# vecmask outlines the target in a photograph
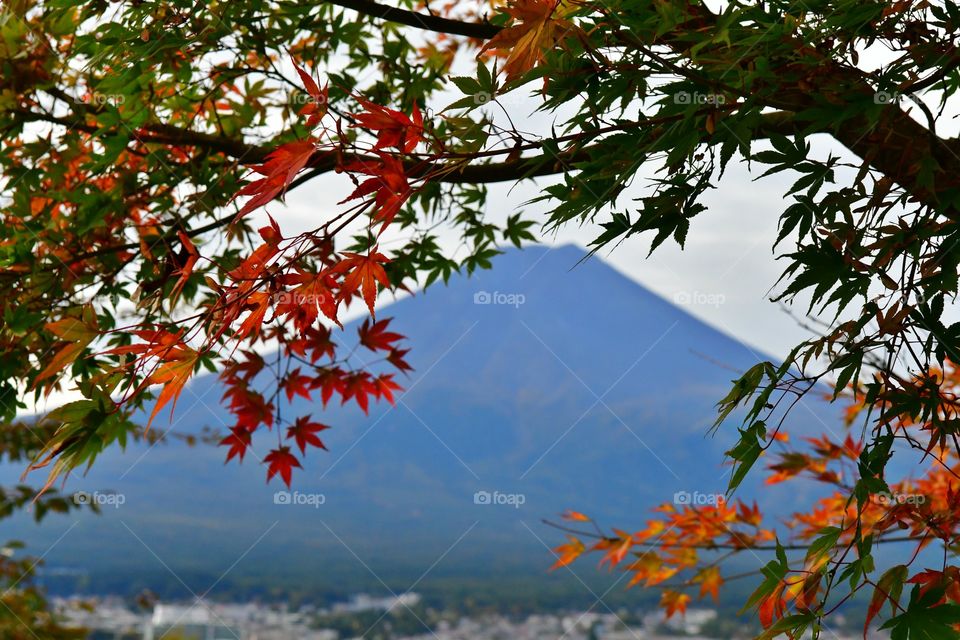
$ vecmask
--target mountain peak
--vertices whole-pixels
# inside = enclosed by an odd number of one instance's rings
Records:
[[[284,487],[264,484],[261,460],[275,433],[258,433],[245,463],[224,465],[222,449],[168,444],[105,453],[85,478],[72,478],[71,490],[123,492],[123,510],[106,509],[99,519],[84,513],[46,522],[40,530],[21,522],[33,544],[45,549],[70,527],[69,517],[83,520],[63,546],[54,544],[48,562],[73,565],[82,557],[95,585],[127,572],[139,578],[157,564],[146,544],[177,572],[208,570],[213,576],[243,554],[250,542],[270,533],[245,560],[245,566],[274,571],[285,566],[284,583],[296,587],[295,572],[328,573],[332,565],[361,574],[353,550],[380,573],[398,570],[403,562],[426,563],[469,531],[469,544],[454,545],[443,561],[446,569],[475,575],[476,567],[509,566],[522,573],[548,565],[540,539],[554,540],[556,532],[537,530],[539,521],[571,508],[616,525],[642,524],[649,508],[685,495],[717,496],[725,492],[729,470],[721,462],[737,435],[732,426],[705,438],[734,374],[703,357],[742,371],[758,360],[750,350],[617,272],[597,257],[581,262],[587,252],[574,245],[509,250],[493,259],[493,269],[457,278],[379,310],[408,341],[413,368],[395,407],[377,406],[368,417],[352,406],[324,408],[318,402],[297,401],[284,415],[306,415],[333,427],[323,435],[330,453],[314,451],[294,478],[294,490],[325,498],[312,507],[276,501]],[[217,403],[222,391],[212,376],[185,389],[171,428],[195,433],[205,426],[226,430],[229,416]],[[798,487],[757,489],[758,477],[752,475],[742,487],[780,514],[799,500]],[[511,502],[495,503],[493,496],[510,496]],[[337,537],[351,541],[349,554]]]

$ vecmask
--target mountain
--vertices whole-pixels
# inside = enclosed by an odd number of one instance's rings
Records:
[[[414,369],[396,406],[372,407],[369,418],[353,407],[315,410],[314,417],[335,427],[323,435],[330,452],[313,451],[293,482],[302,504],[275,504],[279,483],[264,484],[265,470],[252,455],[242,464],[223,464],[224,448],[169,443],[105,453],[88,475],[70,478],[68,491],[118,491],[124,504],[105,506],[102,515],[53,516],[37,527],[20,518],[4,526],[0,539],[25,538],[32,553],[45,555],[48,575],[80,575],[70,589],[115,590],[152,587],[161,579],[198,592],[210,584],[232,589],[261,584],[344,586],[352,580],[407,585],[425,573],[423,583],[457,577],[540,577],[552,561],[547,548],[563,541],[562,533],[540,522],[572,507],[614,526],[642,527],[651,507],[674,499],[675,493],[723,494],[730,469],[721,465],[723,454],[737,438],[734,421],[708,437],[717,402],[740,371],[766,358],[613,270],[597,257],[585,261],[581,248],[534,246],[497,256],[492,270],[451,281],[383,308],[377,317],[394,317],[391,328],[408,336]],[[215,376],[198,378],[182,395],[171,428],[182,431],[229,427]],[[740,490],[780,514],[810,498],[807,485],[765,487],[754,475]],[[813,399],[797,408],[788,427],[818,431],[841,423],[833,411]],[[12,482],[21,470],[5,468],[0,481]],[[294,415],[310,411],[309,402],[294,402]],[[259,448],[267,449],[270,436],[262,433]]]

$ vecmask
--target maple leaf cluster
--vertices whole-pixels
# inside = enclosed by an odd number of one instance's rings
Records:
[[[785,532],[766,526],[758,506],[738,500],[710,505],[660,505],[644,529],[630,533],[616,528],[607,535],[585,514],[569,510],[563,516],[569,523],[594,523],[594,531],[556,525],[569,533],[567,542],[556,547],[555,568],[571,564],[584,554],[599,553],[601,566],[616,567],[630,574],[629,586],[658,587],[662,592],[660,604],[668,617],[683,613],[694,597],[717,599],[725,578],[716,560],[716,552],[775,551],[777,557],[762,570],[764,580],[748,601],[769,637],[800,625],[803,615],[813,619],[823,611],[829,593],[838,582],[851,581],[854,590],[871,589],[864,634],[885,605],[890,604],[892,616],[883,627],[906,630],[914,622],[910,614],[919,603],[943,620],[942,630],[956,627],[960,602],[960,568],[945,563],[941,568],[927,568],[910,575],[909,563],[888,568],[877,580],[868,575],[873,566],[872,545],[889,541],[913,543],[913,560],[920,551],[936,543],[951,547],[960,535],[960,462],[955,451],[945,446],[936,426],[958,414],[956,389],[960,389],[960,371],[949,361],[945,369],[933,372],[940,389],[933,397],[939,404],[928,421],[918,421],[905,414],[888,416],[889,436],[916,439],[928,433],[930,463],[923,476],[891,481],[869,475],[876,464],[862,440],[848,434],[842,441],[825,435],[800,439],[804,448],[792,447],[787,433],[770,434],[769,441],[780,445],[779,451],[769,453],[767,485],[806,479],[834,488],[805,511],[795,513],[784,522]],[[861,389],[851,389],[846,419],[849,426],[870,407]],[[914,585],[909,603],[900,602],[904,585]],[[788,559],[787,549],[805,550],[801,559]],[[919,379],[913,382],[918,388],[930,381]]]
[[[263,242],[227,273],[227,282],[211,285],[217,296],[207,312],[209,338],[247,345],[236,359],[226,359],[220,376],[226,387],[223,400],[237,421],[220,444],[228,448],[227,460],[242,460],[255,441],[251,435],[259,429],[277,430],[278,445],[261,458],[268,467],[268,481],[277,475],[289,486],[293,469],[303,467],[295,451],[304,456],[308,448],[327,449],[319,434],[330,427],[305,416],[296,417],[282,429],[277,424],[281,400],[289,404],[297,397],[327,405],[337,395],[343,405],[352,401],[366,414],[372,401],[394,402],[394,394],[401,388],[391,373],[372,373],[368,367],[349,366],[350,354],[341,357],[332,329],[342,327],[338,312],[357,298],[374,314],[378,290],[392,288],[384,267],[390,260],[373,245],[367,252],[334,252],[325,231],[286,238],[272,217],[269,225],[259,231]],[[424,117],[415,103],[411,115],[381,106],[355,95],[363,111],[353,114],[349,126],[377,136],[368,156],[342,165],[340,170],[365,177],[341,204],[359,202],[346,214],[350,221],[365,213],[375,237],[382,234],[415,191],[401,156],[413,152],[424,138]],[[317,135],[281,145],[252,170],[259,175],[236,194],[248,198],[237,214],[237,220],[283,196],[297,175],[323,154],[345,155],[336,139],[342,123],[326,124],[328,91],[300,66],[293,63],[310,100],[298,112],[308,128],[322,128]],[[403,336],[388,330],[389,319],[364,322],[358,329],[359,346],[382,356],[382,361],[401,374],[412,370],[405,358],[407,351],[396,346]],[[275,359],[269,363],[250,347],[259,342],[270,342],[280,346]],[[271,377],[276,381],[271,394],[262,391],[264,379]]]
[[[574,24],[565,18],[571,8],[565,0],[516,0],[503,9],[512,19],[512,23],[484,45],[480,52],[493,51],[505,58],[503,69],[508,80],[516,79],[544,61],[544,52],[554,47],[565,37],[575,30]]]
[[[709,564],[701,566],[701,552],[721,548],[744,549],[767,543],[774,539],[774,532],[762,526],[762,518],[756,504],[749,505],[741,501],[727,503],[721,500],[718,504],[701,506],[664,504],[655,510],[664,516],[649,521],[644,529],[630,533],[616,528],[610,535],[582,531],[568,537],[568,542],[555,548],[557,559],[552,568],[556,569],[570,564],[585,553],[600,553],[600,565],[612,570],[618,568],[631,574],[628,586],[656,587],[687,571],[693,571],[688,583],[699,586],[699,597],[711,596],[715,600],[724,581],[717,567]],[[675,589],[664,589],[661,603],[668,617],[685,611],[691,596]],[[567,511],[563,519],[576,523],[594,523],[591,518],[579,512]],[[582,541],[586,538],[594,538],[589,546]]]
[[[434,178],[455,169],[461,162],[454,153],[450,164],[443,164],[445,150],[428,136],[430,126],[415,100],[408,112],[383,106],[362,96],[350,94],[359,108],[354,113],[333,115],[328,111],[329,91],[296,61],[292,62],[307,101],[297,112],[310,135],[278,145],[251,168],[253,178],[236,192],[235,198],[246,198],[236,213],[234,224],[284,196],[299,175],[312,167],[331,161],[354,181],[355,188],[340,204],[350,207],[315,230],[286,238],[274,218],[259,230],[260,244],[223,267],[221,281],[203,276],[211,295],[192,322],[150,327],[139,335],[143,343],[121,346],[100,354],[122,359],[118,366],[133,380],[121,404],[136,399],[151,385],[162,385],[148,425],[163,406],[173,406],[192,375],[220,352],[221,378],[226,386],[223,401],[236,420],[220,443],[227,448],[227,460],[242,460],[257,441],[252,436],[258,429],[277,430],[277,445],[260,458],[268,465],[268,480],[278,475],[286,484],[308,448],[326,448],[319,434],[328,427],[304,415],[280,425],[281,401],[319,399],[324,407],[335,395],[367,412],[372,401],[392,401],[400,387],[392,373],[374,373],[364,366],[351,366],[333,335],[342,308],[361,300],[373,318],[379,291],[395,289],[388,276],[389,258],[379,250],[379,239],[420,189]],[[506,12],[516,22],[489,43],[489,50],[511,50],[504,71],[510,78],[529,70],[543,59],[543,48],[555,45],[570,26],[564,18],[569,8],[552,0],[525,0],[511,5]],[[170,241],[180,244],[168,267],[171,306],[187,286],[195,286],[197,268],[205,259],[195,238],[179,229]],[[405,351],[396,345],[402,336],[387,330],[387,319],[364,323],[359,330],[360,346],[383,356],[381,361],[399,373],[409,372]],[[364,251],[335,251],[332,243],[337,232],[360,219],[372,240]],[[56,373],[86,348],[93,329],[87,328],[62,345],[62,357],[54,358],[43,377]],[[275,359],[267,363],[256,347],[269,344],[279,348]],[[424,144],[436,152],[429,162],[416,152]],[[274,384],[268,392],[265,385],[272,376]],[[358,141],[373,139],[365,149]]]
[[[336,252],[313,232],[285,238],[273,217],[258,233],[262,242],[227,272],[223,283],[206,280],[214,295],[192,332],[183,327],[174,332],[161,327],[136,333],[144,342],[107,350],[104,355],[136,358],[122,362],[121,368],[139,376],[139,381],[126,398],[134,397],[152,385],[162,385],[147,426],[165,405],[173,405],[203,359],[219,345],[227,345],[229,356],[222,359],[221,379],[227,388],[222,399],[236,421],[220,444],[227,448],[227,460],[241,461],[256,442],[252,435],[260,429],[277,430],[278,445],[260,457],[267,466],[268,481],[276,475],[289,486],[294,468],[303,468],[294,450],[302,456],[311,448],[327,449],[319,434],[330,427],[303,415],[278,425],[282,397],[288,405],[297,397],[326,404],[337,395],[343,404],[352,401],[367,414],[371,401],[394,402],[394,394],[401,389],[392,374],[349,365],[350,355],[341,356],[332,329],[341,326],[339,310],[359,298],[373,316],[378,290],[392,287],[384,267],[390,260],[375,245],[365,252]],[[378,137],[372,149],[375,159],[357,161],[343,167],[345,172],[368,176],[343,203],[361,200],[358,211],[367,211],[370,223],[381,235],[413,193],[402,160],[388,152],[410,153],[423,137],[423,116],[415,104],[412,116],[356,98],[365,111],[354,115],[352,125],[372,132]],[[237,220],[282,196],[293,180],[325,148],[319,136],[280,145],[252,170],[258,176],[236,194],[248,198],[237,214]],[[407,351],[396,346],[403,336],[388,330],[390,319],[362,323],[358,330],[359,345],[382,356],[381,361],[401,374],[412,370],[405,358]],[[84,349],[97,332],[76,319],[49,328],[69,340],[41,378],[57,372]],[[297,64],[294,65],[311,100],[299,111],[311,128],[325,120],[328,92]],[[202,255],[190,237],[179,232],[183,260],[172,267],[174,297],[185,287]],[[257,344],[275,344],[279,349],[270,363],[254,349]],[[263,389],[271,376],[275,383],[270,393]],[[190,340],[202,346],[189,347]]]
[[[252,350],[246,350],[225,364],[219,376],[225,387],[223,399],[235,419],[235,424],[219,444],[227,448],[227,462],[235,458],[240,462],[254,443],[253,434],[259,429],[273,430],[279,418],[278,406],[283,402],[290,405],[297,396],[311,402],[318,401],[324,408],[336,395],[342,405],[353,401],[365,414],[369,412],[371,400],[384,400],[393,405],[395,392],[401,390],[392,373],[373,373],[364,368],[355,368],[348,365],[349,356],[341,358],[331,328],[315,322],[317,310],[301,313],[297,305],[317,304],[305,298],[293,298],[294,302],[287,296],[281,304],[275,306],[277,316],[293,317],[297,328],[293,334],[275,327],[265,332],[264,339],[277,341],[281,348],[270,361]],[[293,468],[303,468],[293,449],[305,456],[309,448],[328,449],[319,434],[331,427],[314,420],[312,416],[302,414],[291,421],[284,419],[285,429],[277,428],[277,445],[262,458],[268,466],[268,481],[277,474],[289,487]],[[388,329],[391,319],[382,319],[372,324],[368,320],[357,328],[358,344],[373,354],[380,353],[383,361],[400,373],[412,370],[404,358],[407,352],[396,345],[404,337]],[[273,393],[267,397],[260,389],[263,378],[272,378],[275,383]],[[307,323],[303,316],[314,318]]]
[[[224,282],[206,281],[214,295],[190,332],[184,326],[173,333],[161,327],[137,334],[144,342],[108,350],[104,355],[137,357],[121,365],[140,379],[127,398],[132,398],[153,384],[162,386],[148,423],[168,404],[172,406],[206,354],[223,349],[231,355],[221,359],[224,403],[236,421],[220,444],[227,448],[227,460],[242,461],[256,441],[252,435],[260,429],[277,430],[277,445],[260,457],[267,466],[267,481],[277,476],[289,486],[293,469],[303,467],[294,450],[303,456],[309,448],[327,449],[319,434],[330,427],[303,415],[279,426],[281,403],[291,404],[296,397],[326,405],[337,395],[343,405],[351,401],[367,414],[371,401],[393,402],[400,388],[392,373],[372,372],[368,366],[351,366],[349,353],[341,357],[332,329],[342,326],[338,313],[355,299],[361,300],[373,316],[378,291],[392,288],[384,267],[390,260],[374,245],[366,252],[335,252],[325,230],[286,238],[274,218],[258,231],[262,242],[227,271]],[[413,152],[424,138],[424,117],[415,103],[410,116],[355,96],[363,111],[352,115],[350,126],[376,135],[370,156],[342,165],[342,171],[366,177],[342,203],[358,202],[346,215],[352,220],[365,212],[373,235],[381,235],[415,191],[401,156]],[[323,88],[298,64],[293,63],[310,100],[298,111],[308,128],[320,127],[320,134],[280,145],[252,170],[257,177],[240,189],[236,196],[248,198],[236,215],[236,221],[280,198],[303,170],[324,154],[343,154],[335,135],[342,123],[327,124],[328,87]],[[381,361],[401,374],[412,370],[405,358],[407,351],[396,346],[403,336],[388,330],[389,319],[363,323],[358,330],[359,345],[382,356]],[[172,292],[175,298],[190,280],[201,254],[191,237],[179,232],[182,260],[170,269],[176,280]],[[77,320],[61,331],[77,336],[63,347],[63,357],[52,362],[47,375],[53,374],[87,346],[92,329],[76,330]],[[269,363],[254,347],[259,344],[275,344],[279,350]],[[270,377],[275,381],[270,393],[264,389]]]

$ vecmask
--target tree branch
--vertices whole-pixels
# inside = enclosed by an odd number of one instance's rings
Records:
[[[837,121],[827,132],[872,168],[897,183],[917,201],[933,208],[944,206],[938,194],[951,189],[960,188],[960,139],[941,139],[915,120],[896,103],[879,106],[880,118],[874,118],[862,108],[857,114]],[[807,84],[788,80],[791,76],[785,73],[783,82],[773,86],[760,98],[768,107],[796,114],[824,108],[827,99],[868,103],[876,100],[876,91],[862,72],[825,57],[798,39],[794,44],[796,51],[819,57],[816,70],[807,74]],[[687,3],[688,19],[650,43],[639,39],[632,32],[620,31],[615,34],[625,46],[663,45],[692,61],[689,42],[703,40],[705,31],[717,28],[716,16],[700,4]],[[750,58],[736,50],[729,50],[718,45],[700,50],[697,57],[715,55],[717,61],[730,60],[730,69],[750,64]],[[790,68],[794,61],[774,58],[769,61],[771,69]],[[812,122],[800,121],[796,125],[801,129]],[[948,205],[955,215],[960,215],[954,205]]]
[[[452,35],[460,35],[484,40],[491,39],[500,32],[501,27],[487,23],[475,23],[455,20],[433,15],[420,13],[388,6],[369,0],[325,0],[331,4],[350,9],[367,16],[398,23],[417,28]]]
[[[937,192],[960,186],[960,143],[957,139],[943,140],[918,123],[895,104],[884,106],[883,116],[878,123],[864,115],[848,119],[829,134],[876,170],[897,182],[919,201],[932,206],[938,206]],[[385,6],[370,0],[326,0],[332,3],[375,18],[388,20],[423,29],[484,39],[493,38],[502,28],[486,23],[471,23]],[[825,59],[823,73],[817,77],[823,90],[812,93],[809,88],[787,87],[776,95],[772,107],[798,113],[817,106],[812,94],[865,95],[873,94],[873,88],[862,74]],[[659,37],[658,42],[669,46],[679,53],[685,54],[690,40],[684,36],[687,32],[715,26],[716,16],[702,4],[690,3],[688,7],[691,19]],[[491,169],[484,164],[477,174],[477,182],[491,182],[514,179],[517,173],[532,168],[537,176],[553,173],[548,162],[532,166],[525,159],[514,166]],[[923,183],[919,168],[928,163],[932,158],[940,165],[933,173],[933,190]],[[940,76],[936,75],[910,89],[914,91]],[[459,180],[450,180],[466,182],[471,180],[464,173]],[[742,57],[734,63],[741,64]]]

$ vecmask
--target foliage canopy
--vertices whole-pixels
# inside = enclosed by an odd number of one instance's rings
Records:
[[[809,473],[838,490],[796,526],[797,544],[808,552],[798,563],[746,502],[668,512],[643,532],[601,534],[592,548],[648,586],[686,575],[663,595],[667,612],[683,611],[691,589],[713,596],[724,579],[718,565],[698,558],[696,549],[775,549],[753,599],[768,636],[816,630],[836,605],[836,589],[872,591],[871,618],[889,601],[894,638],[949,637],[960,616],[957,566],[950,564],[957,544],[957,356],[960,324],[949,320],[960,268],[960,140],[949,136],[960,78],[960,8],[955,2],[847,0],[697,2],[686,0],[524,0],[387,6],[368,0],[208,2],[9,0],[0,14],[0,165],[3,174],[0,237],[0,408],[5,452],[49,469],[48,483],[93,461],[105,447],[147,434],[130,417],[145,408],[153,422],[201,368],[220,372],[236,424],[222,440],[228,459],[242,460],[255,438],[278,438],[266,458],[267,474],[289,484],[308,448],[323,448],[324,425],[311,416],[280,416],[279,400],[299,395],[359,404],[393,399],[407,351],[385,318],[374,317],[360,328],[360,343],[387,367],[356,366],[341,346],[339,313],[353,301],[374,315],[381,293],[428,286],[458,271],[488,267],[496,249],[572,223],[601,222],[593,250],[609,248],[634,235],[683,244],[710,188],[723,188],[727,163],[744,162],[768,175],[789,170],[798,177],[786,193],[775,250],[786,265],[776,298],[826,317],[820,336],[797,345],[783,363],[758,363],[720,403],[720,423],[739,406],[748,414],[733,449],[731,492],[766,451],[778,481]],[[847,440],[815,439],[806,450],[794,449],[778,425],[797,400],[827,381],[853,402]],[[280,215],[259,227],[250,221],[290,190],[331,171],[354,183],[352,193],[308,231],[287,235]],[[540,179],[547,217],[492,220],[483,207],[489,183]],[[944,566],[920,572],[900,565],[877,575],[870,550],[881,541],[905,536],[921,546],[942,545]],[[27,429],[14,421],[27,392],[40,396],[73,384],[83,395]],[[927,452],[925,474],[913,483],[884,474],[889,457],[910,448]],[[518,94],[555,119],[550,131],[532,134],[514,122]],[[578,536],[560,549],[562,565],[588,549]],[[881,500],[898,492],[924,495],[924,503]],[[643,196],[623,202],[622,192],[636,182]],[[275,356],[260,356],[264,344],[280,347]],[[813,142],[833,139],[829,152]],[[441,236],[453,232],[457,251]]]

